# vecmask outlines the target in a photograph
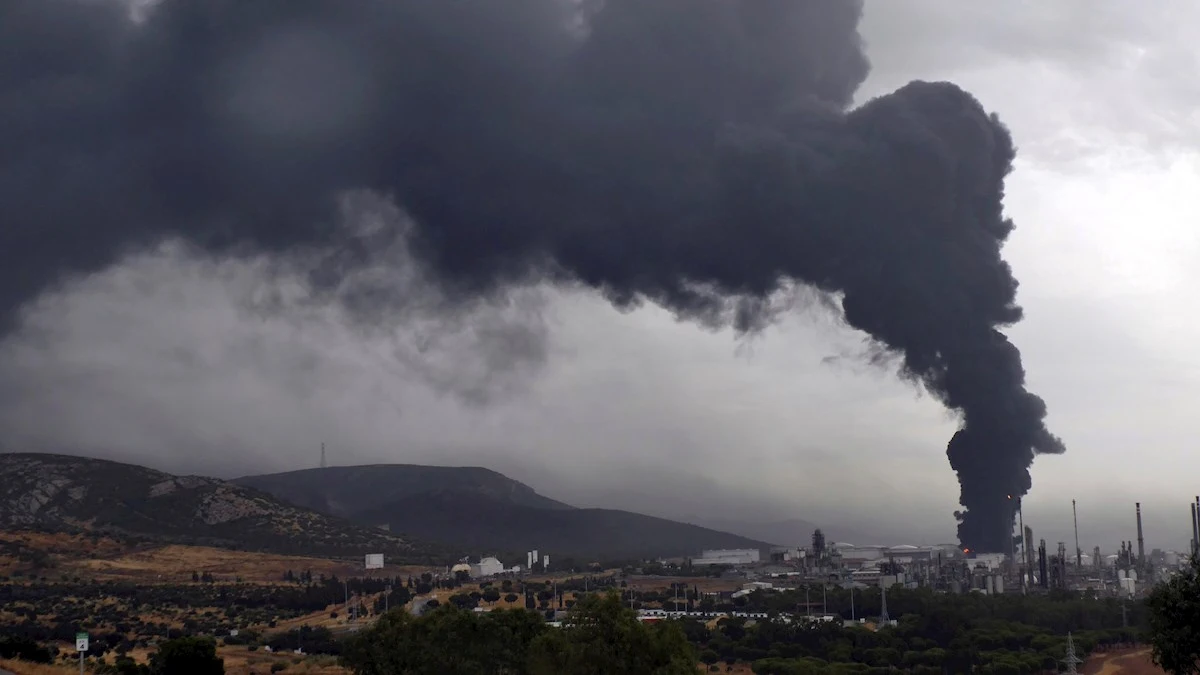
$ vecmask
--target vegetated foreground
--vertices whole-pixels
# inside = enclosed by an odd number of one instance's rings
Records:
[[[194,636],[209,640],[231,675],[277,671],[333,675],[344,672],[337,662],[354,635],[371,635],[403,645],[419,643],[457,658],[472,652],[483,668],[497,644],[466,644],[462,635],[490,635],[479,622],[502,621],[508,647],[532,650],[533,641],[552,627],[545,620],[570,620],[573,611],[604,593],[619,593],[611,619],[638,622],[635,609],[675,609],[697,613],[681,620],[661,621],[682,632],[693,659],[722,672],[770,674],[880,672],[1041,672],[1062,662],[1066,633],[1072,632],[1079,656],[1092,655],[1084,672],[1110,675],[1155,673],[1144,650],[1114,651],[1140,642],[1147,609],[1142,603],[1092,599],[1065,593],[1036,596],[955,595],[895,588],[886,597],[895,626],[880,627],[881,595],[878,589],[850,591],[834,585],[788,590],[761,590],[734,598],[736,580],[648,575],[629,569],[592,574],[502,578],[474,583],[436,568],[390,566],[367,576],[360,560],[336,560],[174,545],[156,546],[94,535],[1,532],[0,551],[0,657],[17,650],[38,651],[64,672],[75,672],[73,637],[81,629],[91,636],[90,662],[146,664],[166,646]],[[370,629],[387,608],[403,608],[404,616],[383,636]],[[346,598],[358,594],[359,621],[348,621]],[[414,672],[454,672],[435,659]],[[810,614],[828,613],[834,620],[809,626]],[[427,612],[420,620],[408,616],[418,602]],[[5,669],[19,673],[38,673],[22,665]],[[538,675],[533,665],[510,672]]]

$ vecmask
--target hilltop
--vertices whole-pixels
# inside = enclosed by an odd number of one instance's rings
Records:
[[[381,552],[393,560],[423,561],[442,557],[442,550],[373,528],[359,526],[334,516],[287,503],[263,492],[237,484],[201,476],[176,476],[144,467],[104,460],[51,454],[0,454],[0,527],[111,535],[154,542],[209,546],[283,554],[356,557],[368,552]]]
[[[564,510],[573,507],[540,495],[532,488],[495,471],[480,467],[452,467],[400,464],[375,464],[357,466],[316,468],[238,478],[232,482],[266,492],[300,506],[343,517],[370,512],[400,500],[420,495],[476,495],[502,503],[541,509]]]
[[[548,553],[597,560],[692,555],[705,548],[767,548],[770,544],[739,535],[627,511],[574,507],[541,495],[532,488],[494,471],[477,467],[444,467],[397,464],[313,469],[239,478],[233,482],[262,490],[282,500],[372,526],[386,526],[392,531],[450,544],[478,555],[490,552],[537,550]]]

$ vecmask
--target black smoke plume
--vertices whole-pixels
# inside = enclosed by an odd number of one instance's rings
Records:
[[[1003,182],[1015,155],[1008,131],[969,94],[949,83],[916,82],[852,110],[850,101],[869,71],[858,29],[862,3],[844,0],[157,0],[135,20],[119,0],[5,0],[0,8],[0,319],[11,329],[24,305],[61,279],[104,269],[129,252],[168,239],[182,239],[213,254],[280,253],[345,244],[335,205],[346,190],[369,189],[394,201],[412,219],[411,247],[449,293],[465,298],[536,278],[589,285],[623,308],[647,300],[669,307],[682,318],[754,331],[774,317],[769,297],[796,281],[840,296],[846,320],[903,359],[903,370],[963,416],[947,452],[962,484],[960,540],[973,549],[1005,550],[1012,526],[1011,499],[1029,490],[1032,457],[1064,450],[1044,426],[1045,405],[1026,390],[1019,352],[998,329],[1020,320],[1015,280],[999,252],[1013,225],[1002,213]]]

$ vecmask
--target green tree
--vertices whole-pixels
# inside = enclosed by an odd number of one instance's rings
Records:
[[[639,621],[635,612],[625,607],[615,592],[602,595],[592,595],[580,600],[573,608],[561,629],[544,633],[530,645],[529,675],[695,675],[698,658],[680,626],[672,621],[648,624]]]
[[[150,672],[156,675],[225,675],[223,660],[216,655],[216,642],[210,638],[185,637],[166,641],[161,644],[150,660]]]
[[[524,672],[524,665],[528,658],[528,647],[547,627],[536,614],[523,610],[498,610],[481,614],[463,610],[449,604],[418,618],[401,609],[393,610],[382,617],[370,628],[359,632],[345,643],[340,660],[342,664],[358,675],[423,675],[431,672],[440,675],[500,675]]]
[[[1190,565],[1168,580],[1156,586],[1147,600],[1150,627],[1149,632],[1154,663],[1173,675],[1192,675],[1200,673],[1200,633],[1195,628],[1200,625],[1200,558],[1194,558]]]

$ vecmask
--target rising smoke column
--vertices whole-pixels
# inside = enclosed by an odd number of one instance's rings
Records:
[[[1026,494],[1033,455],[1064,450],[1044,426],[1044,403],[1026,390],[1019,352],[998,329],[1020,320],[1015,280],[999,252],[1013,225],[1002,213],[1003,182],[1016,152],[1007,130],[968,93],[951,84],[916,82],[853,110],[849,104],[869,70],[857,29],[862,3],[845,0],[256,0],[158,0],[137,23],[119,0],[10,0],[0,4],[0,292],[0,323],[11,329],[23,305],[64,277],[103,270],[134,249],[177,237],[220,256],[344,247],[355,260],[336,210],[339,195],[363,188],[392,199],[412,220],[411,248],[449,294],[465,298],[538,279],[590,285],[622,308],[649,299],[685,319],[753,331],[775,318],[774,295],[797,281],[840,296],[846,321],[901,358],[904,372],[962,415],[962,425],[946,451],[962,485],[960,540],[973,549],[1007,551],[1012,518],[1009,496]]]

